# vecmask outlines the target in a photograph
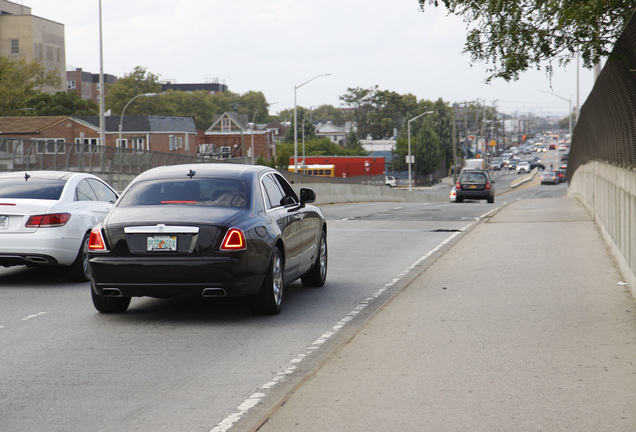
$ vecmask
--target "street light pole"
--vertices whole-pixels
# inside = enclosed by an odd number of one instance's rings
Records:
[[[308,80],[301,84],[294,87],[294,125],[293,123],[294,131],[294,156],[295,172],[298,173],[298,142],[297,119],[297,89],[320,77],[326,76],[330,76],[330,73],[325,73],[316,76]]]
[[[410,119],[407,123],[408,139],[408,175],[409,191],[413,190],[412,189],[412,176],[411,165],[412,161],[411,150],[411,122],[427,114],[433,113],[435,111],[427,111],[415,117]]]
[[[572,106],[572,100],[558,95],[550,91],[542,91],[540,92],[547,93],[552,94],[552,95],[569,103],[569,113],[568,111],[569,128],[570,141],[571,143],[572,135]]]
[[[146,93],[144,94],[140,94],[132,98],[125,106],[120,117],[119,130],[119,145],[121,145],[122,137],[122,129],[124,114],[128,105],[134,101],[136,99],[143,96],[150,97],[155,96],[158,94],[156,93]]]

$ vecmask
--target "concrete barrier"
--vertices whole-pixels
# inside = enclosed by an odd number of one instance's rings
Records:
[[[609,248],[634,297],[636,297],[636,171],[623,168],[600,162],[592,162],[579,167],[573,175],[568,188],[568,195],[576,197],[585,205],[596,221]]]
[[[415,188],[410,191],[406,188],[392,188],[385,186],[377,186],[353,184],[311,183],[302,184],[294,183],[293,186],[298,194],[301,187],[312,188],[316,193],[317,199],[315,204],[320,205],[354,202],[385,201],[390,202],[449,202],[449,189],[443,190],[427,188]]]

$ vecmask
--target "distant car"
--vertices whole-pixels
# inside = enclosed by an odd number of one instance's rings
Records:
[[[501,170],[503,166],[503,162],[502,159],[498,158],[496,158],[491,161],[491,166],[493,170]]]
[[[395,187],[397,186],[397,182],[394,176],[385,176],[385,185],[391,187]]]
[[[456,188],[455,186],[451,189],[450,194],[450,202],[456,202]]]
[[[523,173],[527,173],[531,171],[531,166],[529,161],[521,161],[517,164],[516,169],[517,174]]]
[[[508,171],[509,170],[516,170],[516,167],[519,162],[519,159],[510,159],[507,164]]]
[[[540,147],[539,145],[536,149],[537,152],[546,152],[547,150],[546,146],[542,145]]]
[[[551,150],[556,150],[556,148],[555,144],[550,144],[548,149]]]
[[[563,144],[561,144],[560,146],[559,144],[558,151],[566,151],[567,149],[567,145]]]
[[[542,185],[547,184],[558,184],[559,180],[555,172],[544,172],[541,176],[541,183]]]
[[[279,171],[264,166],[232,164],[189,164],[157,167],[146,171],[132,181],[116,205],[104,220],[92,230],[89,245],[89,261],[93,304],[98,311],[105,313],[123,313],[128,307],[132,297],[145,296],[159,298],[182,296],[197,298],[236,296],[247,298],[253,313],[278,314],[283,304],[285,286],[299,278],[304,286],[320,287],[325,284],[327,272],[327,225],[321,209],[310,204],[317,198],[313,189],[301,188],[298,195]]]
[[[103,220],[118,198],[117,192],[101,179],[91,174],[61,171],[28,171],[0,173],[0,265],[5,267],[23,265],[28,267],[59,266],[66,267],[70,281],[89,281],[87,248],[90,232],[94,226]]]
[[[464,170],[461,174],[455,186],[456,192],[456,202],[460,203],[464,201],[464,199],[473,199],[477,200],[486,199],[488,203],[494,203],[495,197],[495,190],[493,184],[487,171],[469,170]]]
[[[566,172],[566,170],[562,169],[555,169],[553,171],[559,180],[560,183],[566,181],[566,176],[565,178]]]
[[[545,166],[541,161],[540,159],[536,158],[529,161],[530,163],[530,169],[538,168],[541,171],[545,170]]]

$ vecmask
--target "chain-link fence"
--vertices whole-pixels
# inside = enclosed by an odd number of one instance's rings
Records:
[[[614,57],[607,62],[598,78],[592,91],[581,109],[577,125],[573,133],[571,150],[568,160],[567,177],[569,181],[578,167],[594,160],[605,162],[628,169],[636,169],[636,15],[633,15],[614,48]]]

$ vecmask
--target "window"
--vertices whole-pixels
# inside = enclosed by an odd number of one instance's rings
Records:
[[[75,141],[78,144],[84,144],[85,146],[84,151],[87,152],[98,152],[99,150],[100,141],[99,138],[76,138]]]
[[[274,208],[280,206],[283,198],[283,193],[278,185],[270,175],[266,175],[262,180],[263,189],[265,190],[266,201],[268,209]]]
[[[177,148],[182,148],[183,146],[183,137],[179,137],[181,136],[177,137]]]
[[[95,179],[90,178],[85,180],[91,188],[95,196],[97,201],[101,201],[114,203],[118,198],[115,192],[110,188],[106,185],[100,181]]]
[[[120,148],[124,149],[128,147],[127,143],[127,139],[123,138],[124,139],[117,139],[117,147]]]
[[[15,55],[19,55],[20,54],[19,41],[18,39],[11,39],[10,43],[11,47],[11,54]]]
[[[145,149],[144,142],[144,138],[132,138],[131,141],[131,145],[132,149],[137,150],[143,150]]]
[[[224,131],[230,131],[231,129],[230,119],[228,118],[224,118],[222,119],[221,130]]]
[[[75,90],[76,88],[76,81],[74,80],[69,80],[67,83],[67,89],[71,90]]]
[[[222,159],[226,159],[230,157],[231,149],[231,147],[229,146],[222,146],[220,150],[221,152],[221,157]]]
[[[65,140],[62,138],[58,138],[56,139],[36,139],[36,152],[39,154],[65,154]]]
[[[176,142],[176,138],[174,135],[170,135],[169,138],[169,150],[176,150],[177,146]]]

